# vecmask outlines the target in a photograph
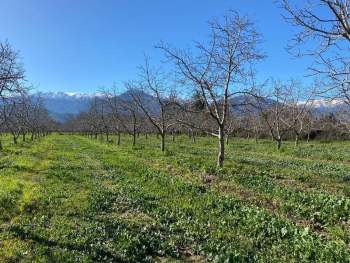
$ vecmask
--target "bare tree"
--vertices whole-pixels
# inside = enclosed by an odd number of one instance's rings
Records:
[[[298,56],[312,56],[315,62],[310,67],[312,75],[324,77],[323,79],[325,88],[322,94],[334,98],[341,98],[350,106],[350,58],[349,54],[350,48],[350,0],[313,0],[305,1],[303,6],[292,6],[289,0],[281,0],[283,9],[286,11],[285,18],[289,23],[295,26],[298,30],[291,41],[288,49],[294,54]]]
[[[292,88],[293,83],[291,81],[288,86],[278,81],[273,80],[271,89],[267,95],[262,95],[260,94],[256,96],[256,106],[259,112],[262,119],[265,123],[271,136],[277,143],[277,147],[278,151],[282,146],[282,142],[287,133],[291,131],[293,127],[293,123],[291,123],[290,118],[291,118],[289,100],[292,95]]]
[[[144,66],[140,67],[140,80],[126,83],[126,86],[131,97],[134,103],[137,107],[147,118],[157,131],[161,138],[161,151],[165,151],[165,138],[166,134],[171,127],[176,124],[172,117],[174,113],[173,108],[174,108],[175,94],[166,82],[162,73],[158,70],[151,68],[148,57],[147,59],[146,57]]]
[[[12,111],[10,105],[4,100],[16,94],[19,94],[25,91],[24,87],[22,83],[24,79],[24,71],[19,61],[19,55],[10,45],[7,41],[3,42],[0,42],[0,105],[1,109],[0,114],[0,130],[4,130],[3,125],[9,125],[8,114]],[[0,151],[2,148],[1,139],[0,141]]]
[[[0,43],[0,98],[3,99],[15,93],[19,93],[23,91],[23,86],[21,82],[24,80],[24,71],[21,64],[19,62],[19,54],[12,48],[8,42]]]
[[[311,113],[314,101],[314,97],[317,92],[316,89],[316,85],[311,85],[307,88],[304,87],[299,83],[292,81],[291,85],[290,96],[288,100],[288,104],[290,111],[290,116],[289,120],[291,125],[291,128],[294,134],[295,138],[295,146],[298,146],[299,141],[300,137],[304,131],[308,124],[310,113]]]
[[[133,137],[133,146],[137,145],[136,144],[136,135],[138,130],[138,126],[140,118],[140,114],[137,105],[133,101],[127,94],[123,94],[128,98],[122,98],[116,86],[111,89],[103,91],[103,99],[106,106],[111,115],[111,121],[114,122],[114,127],[117,131],[118,135],[118,146],[120,143],[120,135],[122,128],[126,132],[131,134]]]
[[[189,51],[176,49],[162,43],[156,47],[164,51],[167,58],[174,62],[183,81],[193,88],[201,98],[205,105],[207,112],[216,124],[216,132],[206,131],[219,139],[217,166],[223,166],[225,157],[225,130],[230,102],[230,97],[243,92],[242,84],[247,74],[247,69],[254,62],[264,57],[257,48],[260,41],[260,36],[256,31],[253,24],[247,17],[243,17],[233,11],[231,11],[220,20],[214,20],[209,23],[211,31],[211,36],[208,44],[196,43],[194,53]]]

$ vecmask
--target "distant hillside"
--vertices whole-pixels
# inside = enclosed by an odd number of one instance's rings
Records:
[[[43,100],[45,106],[48,110],[53,118],[58,121],[63,122],[71,117],[76,115],[83,111],[87,111],[89,107],[90,102],[94,95],[83,94],[77,93],[51,92],[39,92],[32,95],[34,97],[41,97]]]
[[[87,111],[93,98],[97,97],[101,97],[101,94],[88,94],[80,93],[58,92],[39,92],[32,95],[34,97],[38,97],[40,96],[43,100],[44,104],[54,119],[60,122],[65,122],[70,118],[77,115],[82,112]],[[344,103],[339,101],[327,102],[323,100],[316,100],[313,106],[317,112],[321,114],[324,113],[334,112],[345,107]],[[150,95],[140,91],[139,96],[145,101],[149,104],[153,111],[157,111],[157,107],[156,99]],[[236,108],[236,112],[238,106],[247,102],[247,98],[244,96],[239,96],[231,98],[231,105]],[[129,93],[125,92],[119,96],[125,101],[131,101],[132,99]],[[270,100],[265,103],[272,105],[274,102]]]
[[[42,98],[44,104],[51,116],[51,117],[60,122],[64,122],[80,113],[88,110],[91,104],[91,101],[96,97],[101,97],[101,94],[69,93],[71,92],[39,92],[31,95],[34,97],[38,97]],[[139,95],[145,102],[146,100],[152,110],[157,111],[157,106],[156,99],[150,95],[143,92],[139,90]],[[124,92],[119,97],[125,101],[131,101],[132,99],[131,95],[127,92]]]

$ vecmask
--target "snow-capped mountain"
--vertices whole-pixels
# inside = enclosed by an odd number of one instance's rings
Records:
[[[36,97],[40,97],[50,114],[55,120],[60,122],[64,122],[80,113],[88,110],[90,106],[93,99],[97,97],[103,97],[104,95],[100,93],[89,94],[85,93],[67,92],[38,92],[31,95],[31,96]],[[139,95],[142,99],[142,100],[146,101],[151,109],[156,110],[157,105],[154,97],[139,90]],[[128,92],[121,93],[119,96],[122,100],[131,102],[132,98]]]
[[[42,99],[45,106],[48,110],[53,118],[58,121],[63,122],[67,120],[71,117],[80,113],[80,112],[87,111],[89,107],[91,100],[97,95],[95,94],[74,93],[70,92],[39,92],[31,95],[35,97],[39,97]]]
[[[316,111],[317,112],[321,114],[324,113],[334,113],[336,112],[348,110],[348,106],[343,100],[337,99],[330,100],[322,99],[317,99],[310,102],[312,106]]]

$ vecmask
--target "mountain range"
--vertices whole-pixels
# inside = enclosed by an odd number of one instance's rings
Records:
[[[103,95],[99,93],[91,94],[84,93],[62,92],[38,92],[30,95],[34,97],[39,97],[42,99],[45,106],[53,119],[59,122],[64,122],[77,115],[80,113],[88,110],[90,106],[92,100],[97,97],[102,97]],[[340,101],[335,101],[315,100],[313,104],[314,109],[319,113],[334,112],[345,107],[344,103]],[[231,104],[236,105],[240,104],[245,99],[241,96],[238,96],[231,99]],[[154,101],[155,97],[154,99],[150,94],[142,93],[140,97],[147,101]],[[120,96],[125,102],[132,99],[128,92],[124,92]]]

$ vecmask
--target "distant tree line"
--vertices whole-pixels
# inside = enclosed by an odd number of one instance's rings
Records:
[[[40,98],[33,98],[28,93],[29,89],[26,85],[24,71],[19,59],[19,54],[11,46],[7,41],[4,42],[0,42],[0,151],[3,147],[1,139],[1,135],[5,133],[12,135],[13,141],[16,145],[20,136],[24,142],[26,140],[26,136],[29,134],[31,140],[44,136],[54,129],[57,129],[55,122],[51,119]]]

